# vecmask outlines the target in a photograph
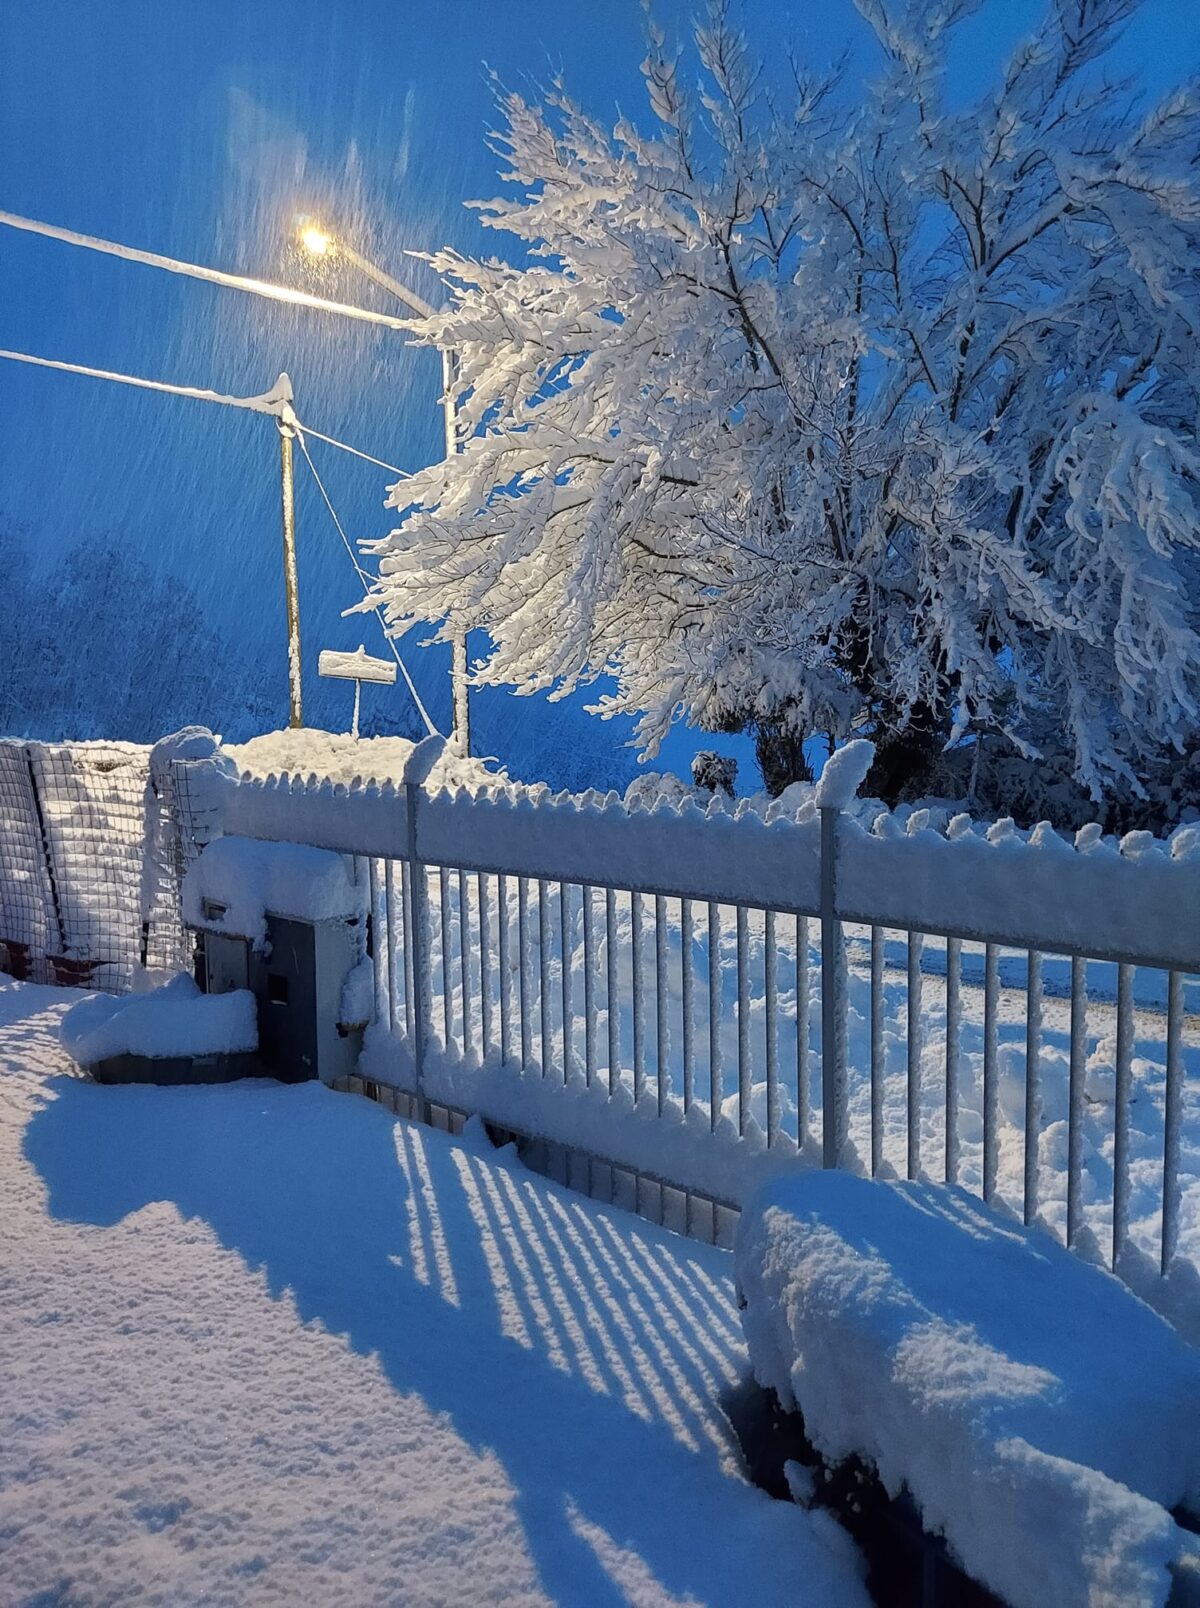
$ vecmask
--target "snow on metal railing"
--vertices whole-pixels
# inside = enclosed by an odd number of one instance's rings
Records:
[[[418,746],[406,781],[348,786],[292,777],[221,779],[225,830],[316,843],[372,862],[379,1008],[363,1065],[430,1098],[735,1204],[768,1172],[818,1162],[962,1184],[1134,1275],[1150,1253],[1164,1273],[1179,1252],[1185,1032],[1200,1003],[1193,974],[1200,964],[1200,828],[1184,827],[1164,843],[1136,833],[1117,843],[1086,827],[1072,844],[1044,825],[1029,832],[916,810],[904,818],[829,785],[787,810],[684,796],[635,807],[613,795],[557,796],[500,782],[483,790],[425,785],[441,753],[435,741]],[[1143,1160],[1149,1149],[1162,1156],[1156,1187]]]
[[[1025,834],[1007,820],[983,828],[961,814],[936,831],[928,809],[910,814],[904,828],[879,805],[869,821],[858,806],[837,813],[837,916],[856,925],[943,935],[1152,967],[1192,969],[1200,959],[1200,826],[1183,827],[1166,841],[1135,831],[1118,842],[1087,826],[1071,842],[1044,823]],[[615,794],[550,795],[547,790],[504,784],[489,790],[420,791],[416,830],[422,861],[579,885],[614,886],[653,895],[816,914],[820,903],[820,807],[813,798],[793,816],[763,814],[745,800],[733,808],[717,793],[705,807],[692,798],[659,800],[652,809],[631,808]],[[298,840],[385,859],[405,854],[403,783],[341,783],[285,776],[240,780],[225,805],[225,829],[242,835]]]

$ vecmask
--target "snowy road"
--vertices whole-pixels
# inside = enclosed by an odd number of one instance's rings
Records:
[[[770,1500],[744,1483],[718,1397],[745,1366],[727,1256],[563,1192],[484,1150],[396,1121],[377,1106],[316,1087],[251,1083],[224,1089],[104,1089],[70,1075],[55,1029],[70,994],[0,983],[0,1599],[7,1605],[348,1603],[855,1604],[865,1601],[851,1547],[831,1523]]]

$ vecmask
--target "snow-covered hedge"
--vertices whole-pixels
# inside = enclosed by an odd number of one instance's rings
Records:
[[[907,1486],[931,1530],[942,1533],[970,1573],[1017,1608],[1063,1605],[1153,1605],[1167,1600],[1172,1560],[1200,1549],[1171,1519],[1168,1508],[1200,1506],[1200,1356],[1111,1276],[1085,1264],[1047,1238],[1001,1219],[961,1189],[873,1182],[841,1172],[813,1171],[772,1182],[742,1218],[737,1245],[737,1275],[745,1306],[743,1321],[757,1380],[801,1411],[810,1441],[832,1462],[856,1453],[869,1460],[892,1495]]]

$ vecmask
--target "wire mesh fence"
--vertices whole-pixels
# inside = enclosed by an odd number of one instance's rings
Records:
[[[25,980],[128,991],[138,967],[171,968],[186,964],[186,942],[179,911],[177,830],[169,798],[164,798],[151,773],[150,748],[126,743],[47,744],[0,740],[0,967]]]
[[[53,949],[61,949],[62,939],[41,828],[34,777],[26,745],[0,741],[0,965],[13,976],[43,981],[46,958]]]

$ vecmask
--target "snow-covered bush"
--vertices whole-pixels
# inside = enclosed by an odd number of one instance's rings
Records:
[[[392,620],[441,619],[446,637],[483,626],[494,644],[477,680],[562,693],[605,672],[618,683],[596,708],[639,715],[638,739],[652,750],[680,714],[711,730],[752,730],[770,792],[807,776],[803,740],[868,730],[879,747],[869,789],[890,801],[924,778],[947,747],[978,737],[1019,765],[994,775],[1016,788],[1044,753],[1063,756],[1066,778],[1090,796],[1141,796],[1147,774],[1196,735],[1199,703],[1200,181],[1200,88],[1183,87],[1143,116],[1098,66],[1136,0],[1056,0],[985,99],[958,110],[948,91],[946,46],[969,5],[917,0],[902,8],[860,0],[886,63],[857,105],[838,81],[800,71],[784,106],[721,11],[696,32],[700,88],[654,30],[643,68],[654,124],[601,124],[555,83],[539,105],[507,94],[499,143],[516,194],[485,204],[484,220],[530,246],[521,266],[439,252],[432,260],[453,289],[448,308],[413,326],[424,342],[454,349],[465,450],[392,488],[399,528],[367,548],[381,559],[377,593]]]
[[[720,791],[730,797],[734,797],[734,789],[737,773],[737,762],[734,758],[722,755],[710,750],[702,750],[693,757],[691,768],[693,783],[697,788],[713,793]]]

